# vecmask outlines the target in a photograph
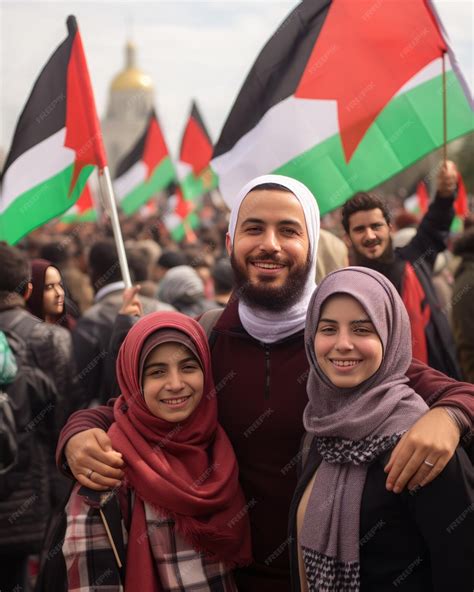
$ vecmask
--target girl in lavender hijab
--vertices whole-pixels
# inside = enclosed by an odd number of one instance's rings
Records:
[[[384,276],[368,268],[352,267],[330,273],[313,295],[308,311],[304,345],[311,366],[307,389],[309,401],[304,414],[305,430],[313,437],[307,458],[290,512],[290,539],[291,543],[293,591],[326,592],[384,592],[400,589],[405,592],[446,591],[466,592],[474,589],[474,470],[464,449],[458,449],[442,473],[425,487],[398,495],[386,490],[384,468],[391,450],[402,436],[426,410],[426,404],[407,384],[406,372],[411,358],[411,340],[409,319],[398,293]],[[425,463],[435,467],[437,458],[426,458]]]

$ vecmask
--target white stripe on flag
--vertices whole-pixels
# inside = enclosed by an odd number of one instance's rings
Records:
[[[182,161],[178,161],[176,165],[176,170],[178,178],[181,181],[185,179],[189,174],[193,172],[192,166],[188,163]]]
[[[127,171],[122,175],[114,180],[113,183],[116,199],[119,202],[134,189],[146,180],[147,168],[144,162],[140,160],[136,163]]]
[[[0,202],[0,213],[4,212],[18,196],[39,185],[62,171],[73,163],[75,159],[75,151],[64,147],[66,128],[62,129],[25,152],[16,159],[8,169],[3,180],[2,191]]]

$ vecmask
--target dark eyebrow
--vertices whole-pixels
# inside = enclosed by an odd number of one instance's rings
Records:
[[[266,223],[262,220],[257,218],[248,218],[242,221],[242,226],[246,224],[262,224]]]
[[[294,219],[283,219],[285,220],[280,220],[276,223],[279,225],[291,225],[296,226],[300,228],[302,228],[301,224],[298,220]],[[267,222],[261,219],[255,218],[248,218],[242,221],[242,226],[246,224],[267,224]]]
[[[146,370],[152,367],[160,367],[164,368],[168,367],[168,364],[163,362],[153,362],[145,366],[144,370]],[[197,363],[195,364],[199,364],[199,363],[194,356],[189,356],[178,361],[178,363],[181,364],[187,363],[191,361]]]
[[[371,320],[369,319],[358,319],[360,320],[355,320],[351,321],[351,324],[359,324],[363,323],[368,324],[373,324]],[[318,323],[324,322],[336,324],[338,323],[338,321],[331,319],[325,318],[321,318]]]

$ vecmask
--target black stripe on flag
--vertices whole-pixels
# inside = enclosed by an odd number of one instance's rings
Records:
[[[204,136],[206,137],[212,147],[212,142],[199,110],[197,104],[197,102],[193,100],[192,103],[191,112],[190,117],[195,120],[202,131]]]
[[[53,135],[64,127],[66,123],[67,74],[72,46],[77,29],[77,25],[74,17],[69,17],[67,22],[69,31],[68,36],[55,51],[42,70],[34,85],[30,95],[20,116],[14,134],[11,147],[4,166],[3,176],[11,164],[21,155],[36,145]]]
[[[294,93],[307,64],[328,12],[332,0],[303,0],[286,18],[263,48],[248,75],[235,101],[214,149],[213,159],[231,150],[241,137],[255,127],[269,109]]]
[[[151,122],[156,116],[154,109],[152,109],[148,118],[147,123],[143,132],[131,149],[123,158],[119,163],[115,174],[115,178],[118,178],[128,171],[134,165],[141,160],[144,152],[146,140]]]

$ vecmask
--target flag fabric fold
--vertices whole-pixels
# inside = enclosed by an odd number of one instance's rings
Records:
[[[175,180],[176,176],[174,168],[156,113],[153,109],[149,116],[145,129],[129,152],[122,160],[118,166],[114,182],[114,188],[117,201],[124,213],[131,214],[135,212],[155,195],[166,188]]]
[[[239,188],[255,176],[274,172],[287,175],[305,183],[316,196],[322,214],[337,208],[357,191],[371,189],[415,162],[443,144],[443,107],[442,56],[449,50],[449,43],[427,0],[410,0],[402,4],[397,0],[375,3],[371,0],[303,0],[290,14],[263,48],[247,77],[226,121],[214,150],[211,165],[218,175],[221,193],[230,207]],[[474,130],[473,112],[457,69],[451,68],[454,58],[451,50],[446,58],[447,118],[448,141]]]
[[[102,168],[106,165],[106,157],[83,47],[75,18],[71,16],[67,18],[68,36],[55,51],[44,67],[36,81],[18,121],[2,175],[2,185],[0,197],[0,239],[14,244],[29,232],[72,207],[81,194],[89,176],[95,166]]]

